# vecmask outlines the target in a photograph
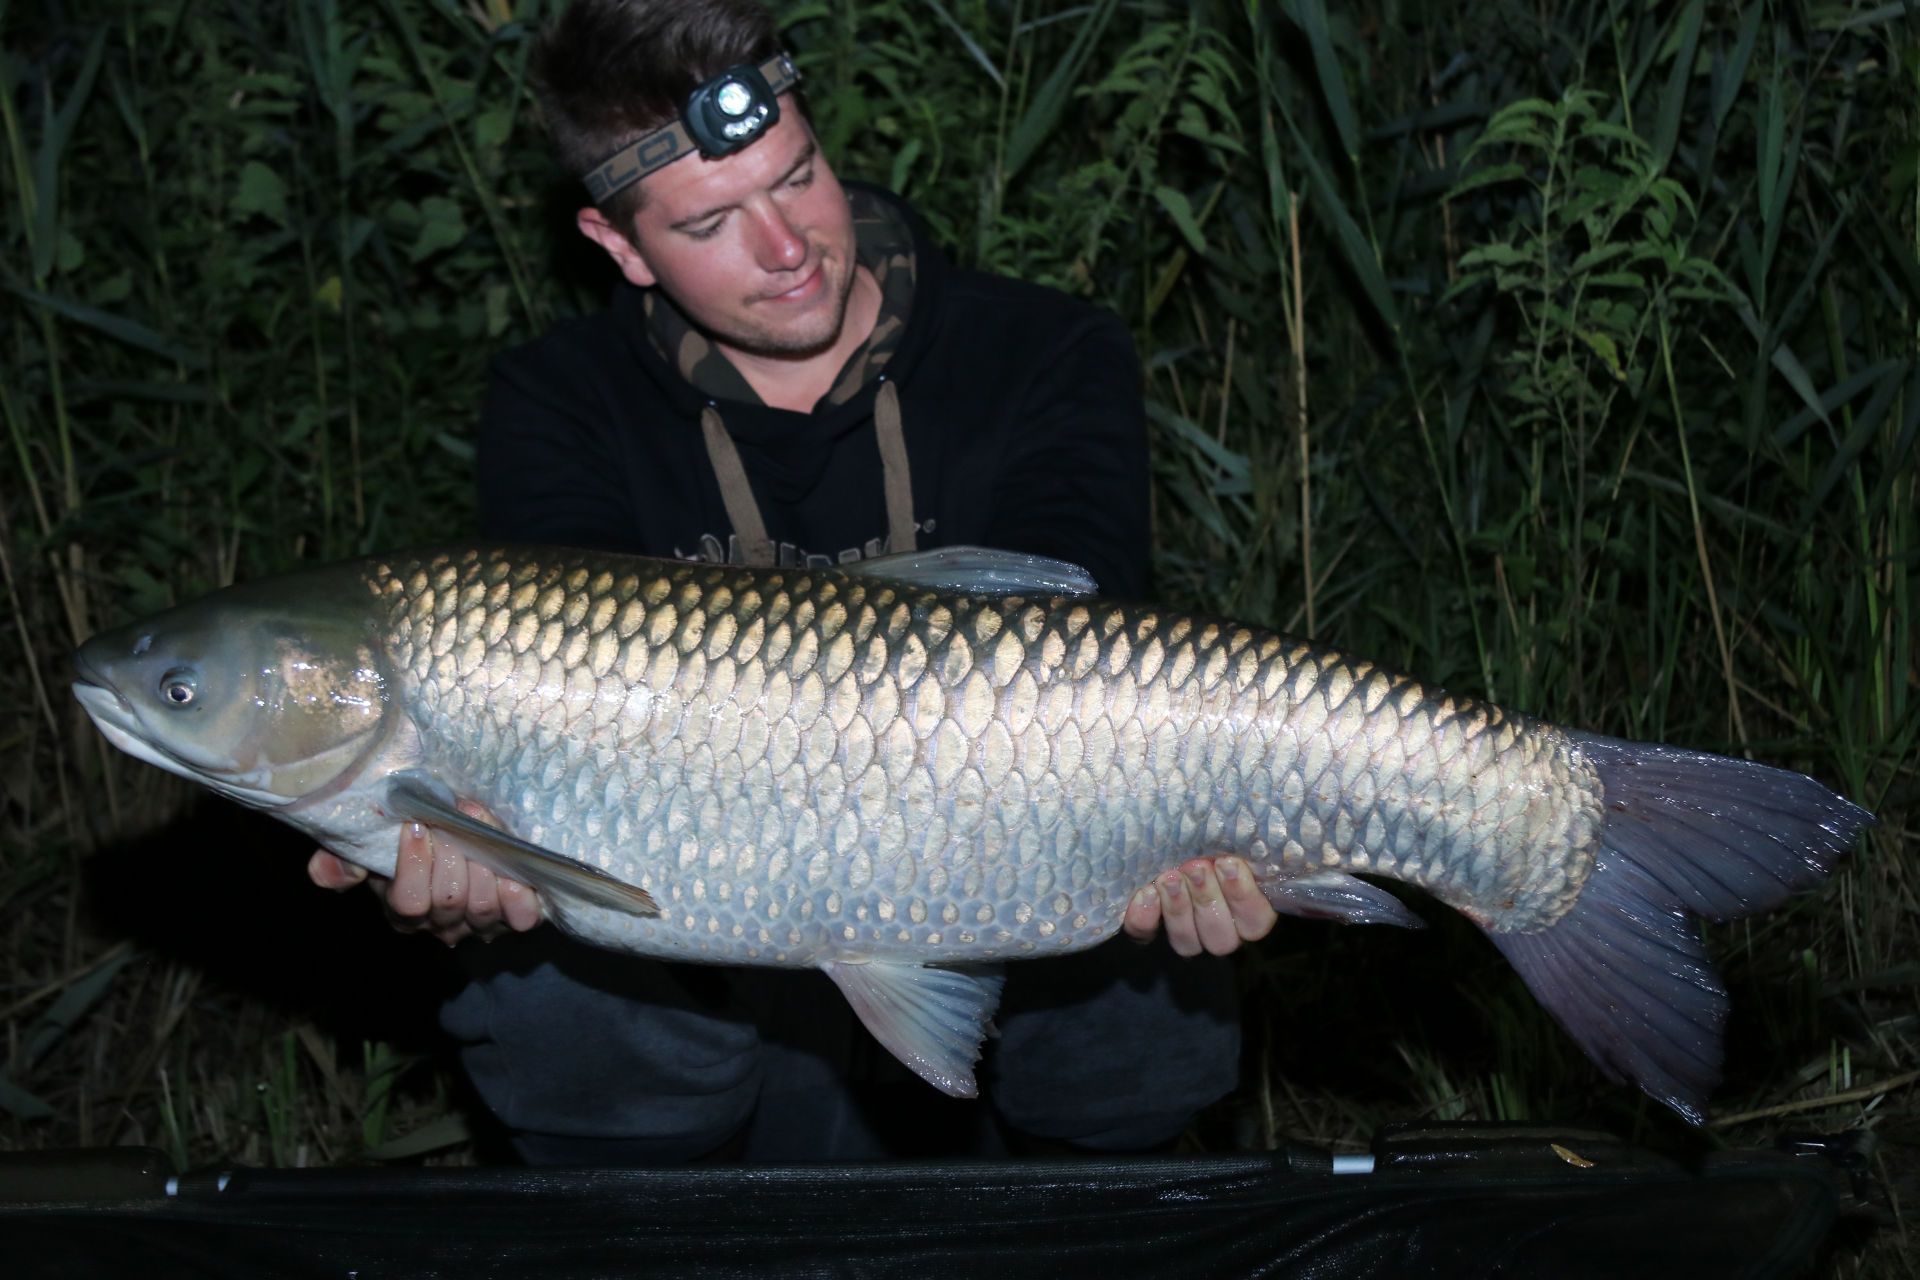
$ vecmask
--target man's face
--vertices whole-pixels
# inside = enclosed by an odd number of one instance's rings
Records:
[[[645,201],[634,222],[631,244],[603,222],[591,227],[594,211],[583,211],[580,228],[609,252],[630,281],[643,287],[657,284],[693,322],[725,344],[756,355],[802,357],[829,349],[840,335],[855,266],[853,228],[846,198],[804,119],[787,98],[778,123],[745,149],[712,161],[694,154],[643,178]]]

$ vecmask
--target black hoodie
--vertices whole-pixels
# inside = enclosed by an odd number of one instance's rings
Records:
[[[483,532],[489,537],[714,561],[741,558],[701,425],[702,410],[714,407],[735,444],[780,564],[826,564],[885,554],[889,527],[874,417],[880,383],[894,382],[911,474],[912,510],[919,548],[972,543],[1058,557],[1090,569],[1106,595],[1139,596],[1145,592],[1148,537],[1146,440],[1139,365],[1129,336],[1116,317],[1056,291],[951,266],[898,197],[849,183],[850,192],[891,203],[912,229],[915,274],[907,326],[882,371],[842,405],[821,401],[810,414],[711,396],[685,379],[648,337],[642,290],[622,284],[607,311],[563,322],[539,340],[504,352],[495,362],[479,429],[478,464]]]

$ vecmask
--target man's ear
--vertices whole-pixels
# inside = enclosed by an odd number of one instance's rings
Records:
[[[606,252],[629,282],[640,287],[649,287],[655,284],[656,279],[643,255],[627,236],[614,227],[597,208],[587,207],[579,210],[576,216],[576,225],[580,232]]]

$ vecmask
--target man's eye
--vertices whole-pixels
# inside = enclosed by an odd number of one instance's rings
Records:
[[[794,177],[789,184],[792,188],[803,189],[811,185],[814,179],[814,170],[808,169],[807,171]]]
[[[725,220],[717,220],[703,226],[686,229],[686,234],[697,240],[703,240],[711,238],[719,232]]]

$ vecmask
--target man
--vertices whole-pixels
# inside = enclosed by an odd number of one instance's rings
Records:
[[[1147,583],[1147,466],[1137,358],[1118,320],[1055,292],[949,267],[906,206],[880,190],[842,187],[814,139],[767,11],[752,3],[576,0],[542,44],[537,71],[559,157],[596,195],[576,221],[628,282],[606,313],[570,321],[496,361],[478,439],[483,524],[488,537],[739,563],[826,565],[936,545],[979,544],[1058,557],[1087,567],[1109,595],[1141,595]],[[899,1154],[871,1100],[890,1087],[924,1113],[939,1100],[873,1048],[838,996],[818,975],[693,969],[591,951],[547,931],[475,961],[481,971],[443,1015],[475,1084],[528,1160],[576,1163],[682,1161],[726,1148],[760,1160]],[[1178,959],[1121,942],[1077,956],[1013,967],[982,1081],[1017,1146],[1142,1149],[1166,1142],[1236,1078],[1238,1035],[1229,976],[1216,957],[1268,931],[1275,917],[1243,862],[1197,860],[1135,896],[1125,930],[1145,941],[1164,923]],[[540,917],[534,897],[411,831],[385,898],[395,917],[445,939],[528,930]],[[342,889],[365,876],[321,851],[310,868],[317,883]],[[998,1132],[966,1138],[967,1151],[993,1153]]]

